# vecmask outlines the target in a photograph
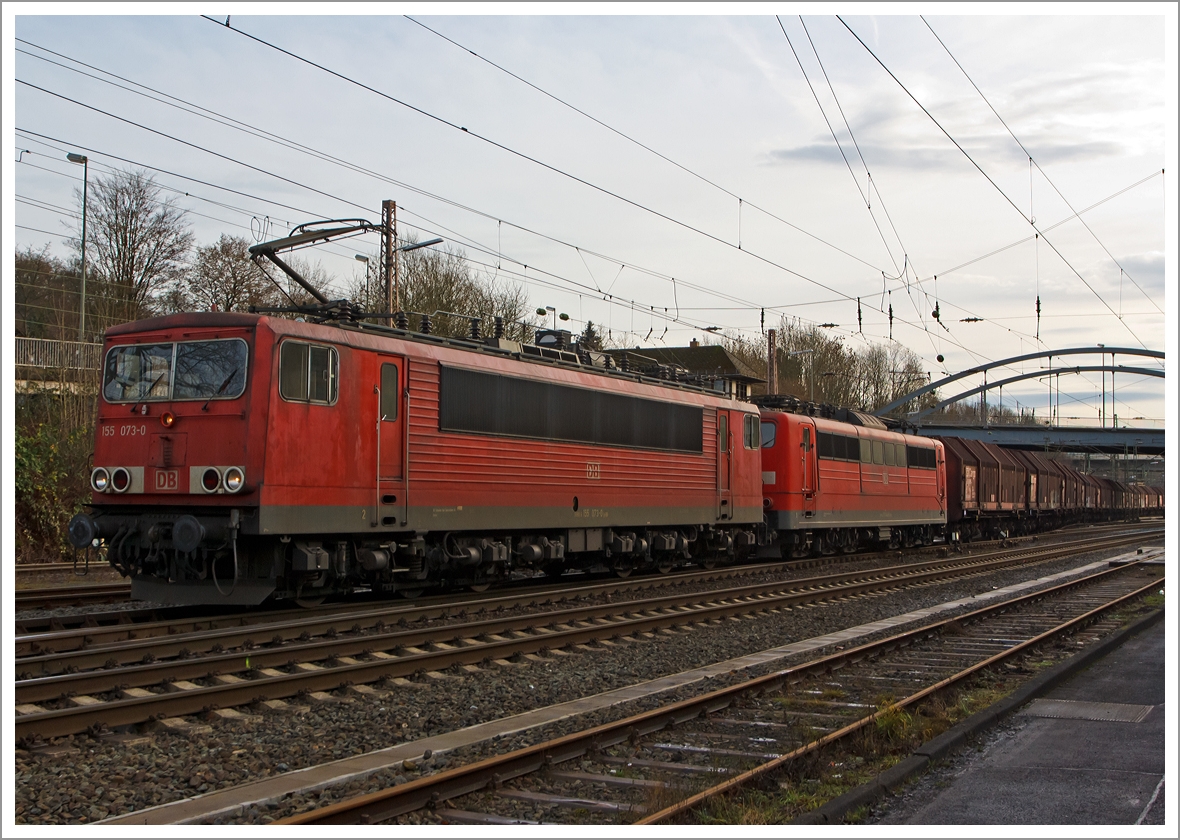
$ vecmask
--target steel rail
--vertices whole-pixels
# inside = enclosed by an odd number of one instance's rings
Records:
[[[354,634],[364,630],[381,629],[391,622],[398,625],[426,619],[415,611],[395,607],[368,611],[345,612],[310,617],[297,612],[295,619],[258,625],[220,627],[184,633],[141,636],[139,629],[120,625],[108,628],[92,628],[20,637],[16,642],[18,672],[45,675],[73,670],[126,664],[149,657],[157,660],[240,646],[255,647],[260,636],[272,644],[345,632]],[[616,603],[613,607],[622,611],[630,607],[652,609],[681,606],[705,598],[739,598],[763,595],[777,588],[795,591],[892,577],[902,579],[919,569],[951,569],[985,564],[988,554],[972,558],[958,557],[795,579],[775,584],[759,583],[707,593],[676,594],[653,599]],[[576,620],[580,612],[591,618],[603,612],[599,604],[540,614],[541,618],[557,614],[565,620]],[[482,605],[478,613],[498,611],[502,605],[497,602],[495,610]],[[1018,562],[1020,558],[1005,554],[1001,562]],[[441,620],[455,616],[440,613],[431,617]],[[525,628],[506,622],[504,630]],[[101,637],[115,637],[112,642],[96,642]],[[439,636],[439,627],[427,632]],[[500,632],[491,628],[482,632]]]
[[[15,598],[15,609],[20,610],[74,606],[130,599],[131,586],[127,583],[116,582],[112,583],[33,588],[14,590]]]
[[[1163,576],[1149,584],[1115,599],[985,659],[874,713],[841,728],[819,739],[698,793],[680,802],[638,820],[633,824],[646,825],[660,823],[698,807],[716,797],[746,786],[765,775],[775,771],[796,759],[850,735],[871,724],[894,709],[909,707],[942,690],[977,674],[983,670],[1055,637],[1083,627],[1102,614],[1147,594],[1163,582]]]
[[[542,614],[490,619],[432,628],[400,629],[377,635],[338,637],[273,648],[256,647],[199,658],[154,662],[113,669],[107,651],[88,651],[74,656],[59,654],[41,657],[43,667],[49,663],[70,665],[84,657],[97,657],[104,669],[17,680],[14,697],[18,704],[33,704],[71,695],[91,695],[119,688],[139,688],[243,672],[253,675],[291,663],[331,661],[380,651],[386,656],[376,663],[350,662],[316,672],[291,675],[316,684],[301,690],[331,690],[353,682],[368,682],[496,659],[656,630],[866,593],[903,584],[912,586],[977,574],[1030,561],[1024,556],[972,561],[958,558],[916,571],[907,565],[860,573],[851,581],[832,580],[836,575],[786,582],[768,594],[766,584],[727,591],[665,597],[653,600],[581,607]],[[116,716],[117,724],[102,715],[127,703],[157,703],[177,714],[190,714],[216,706],[239,705],[242,701],[204,699],[201,705],[190,704],[198,692],[232,694],[245,688],[232,683],[175,693],[18,716],[18,730],[42,720],[52,720],[54,728],[40,737],[50,737],[82,731],[100,720],[108,726],[142,722]],[[255,698],[261,689],[272,700],[301,692],[288,686],[275,695],[269,688],[280,685],[278,674],[249,680]],[[456,644],[463,639],[466,646],[417,652],[418,646],[433,644],[444,633]],[[1051,556],[1074,549],[1057,547],[1031,553]],[[188,644],[182,639],[168,646],[183,651]],[[72,718],[76,722],[68,733],[59,728]],[[19,661],[18,673],[24,673],[29,659]],[[522,634],[515,638],[501,638],[508,633]],[[577,628],[592,621],[606,622]],[[541,618],[548,622],[537,630]]]
[[[287,817],[274,824],[353,824],[378,822],[483,789],[488,786],[630,740],[725,708],[741,695],[775,690],[787,683],[835,669],[904,646],[955,623],[967,622],[1005,612],[1016,606],[1042,600],[1091,584],[1137,565],[1133,564],[1106,570],[1053,587],[838,652],[683,701],[515,751],[373,793]],[[1161,578],[1114,603],[1140,596],[1159,585]],[[1110,605],[1065,623],[1070,628]],[[935,686],[924,689],[923,697],[945,686],[942,679]],[[832,733],[814,743],[822,745],[835,740]],[[853,726],[862,727],[880,715],[876,714]],[[1006,654],[998,654],[987,659],[993,664]]]
[[[722,566],[706,569],[701,568],[670,574],[593,581],[585,585],[539,586],[530,581],[518,581],[490,596],[474,593],[448,593],[417,600],[412,604],[386,603],[383,609],[397,610],[409,620],[418,620],[413,611],[441,604],[454,606],[456,612],[471,604],[473,609],[520,606],[524,598],[556,600],[590,597],[596,594],[637,591],[688,582],[702,582],[795,569],[804,569],[844,562],[866,562],[898,554],[897,549],[872,552]],[[87,644],[104,644],[113,641],[126,629],[139,638],[177,633],[177,618],[161,620],[158,615],[172,613],[184,616],[194,629],[237,626],[276,619],[281,615],[300,617],[362,609],[366,601],[354,600],[310,608],[303,607],[283,610],[259,609],[245,612],[205,614],[193,619],[192,614],[198,607],[180,606],[123,609],[103,612],[16,618],[17,654],[27,653],[22,641],[27,637],[66,638],[72,633],[88,635]],[[49,608],[85,603],[82,598],[93,586],[81,586],[76,588],[80,599],[52,602],[64,587],[17,590],[17,610],[28,610],[40,599]],[[1077,536],[1066,529],[1039,534],[1040,539]],[[909,549],[918,555],[945,549],[944,543]],[[982,541],[971,545],[984,550],[1001,541]],[[1111,526],[1095,526],[1091,531],[1105,531],[1112,527],[1125,527],[1126,522]],[[1034,538],[1030,536],[1009,538],[1015,544]]]
[[[713,572],[699,572],[658,579],[662,583],[612,581],[573,589],[543,590],[430,605],[385,604],[371,609],[337,605],[310,613],[305,609],[260,613],[249,613],[184,621],[194,629],[179,631],[174,620],[142,623],[120,620],[123,613],[115,613],[111,623],[96,626],[90,622],[76,628],[18,635],[15,640],[15,653],[22,666],[18,671],[47,674],[43,663],[58,661],[54,654],[62,654],[59,671],[69,667],[107,667],[107,658],[98,659],[98,653],[109,651],[117,665],[131,660],[117,656],[121,645],[135,645],[137,660],[146,652],[158,659],[179,655],[182,648],[191,653],[204,642],[208,650],[217,644],[232,648],[265,633],[271,641],[278,636],[285,641],[305,634],[318,635],[342,629],[375,628],[383,624],[448,619],[466,613],[543,606],[551,603],[667,587],[688,582],[709,582],[719,579]],[[971,562],[1002,554],[998,552],[975,555],[959,555],[868,570],[838,572],[787,581],[782,585],[820,585],[922,566]],[[755,574],[780,571],[783,564],[775,563],[753,568]],[[1126,536],[1138,539],[1150,537],[1153,531],[1137,531]],[[764,592],[769,585],[764,583],[745,587],[750,592]],[[71,659],[67,652],[84,650],[90,653]],[[153,637],[161,640],[156,647],[149,640]]]

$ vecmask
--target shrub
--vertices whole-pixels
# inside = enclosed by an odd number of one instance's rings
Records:
[[[89,429],[77,428],[61,437],[50,424],[40,423],[28,430],[17,427],[15,437],[15,495],[16,557],[20,562],[49,562],[69,559],[72,549],[66,536],[66,527],[70,518],[80,509],[88,494],[88,464],[92,433]]]

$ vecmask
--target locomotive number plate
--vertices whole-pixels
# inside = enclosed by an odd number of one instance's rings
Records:
[[[586,478],[589,480],[600,480],[600,471],[601,467],[599,462],[587,462],[586,467]]]
[[[143,436],[147,434],[147,424],[120,424],[117,433],[120,436]],[[116,426],[113,424],[103,426],[102,435],[105,437],[116,435]]]

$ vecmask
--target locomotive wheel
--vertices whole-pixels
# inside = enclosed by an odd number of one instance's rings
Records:
[[[411,600],[419,598],[424,593],[424,588],[419,588],[415,589],[399,589],[398,593],[404,598]]]
[[[297,587],[293,600],[299,606],[303,608],[313,608],[322,604],[326,598],[326,594],[304,594],[303,589],[303,585],[301,582]]]
[[[616,575],[621,578],[625,578],[629,577],[633,570],[630,566],[617,566],[613,568]]]
[[[482,582],[484,583],[471,584],[467,587],[473,592],[478,593],[486,592],[490,587],[490,582]]]
[[[658,571],[662,574],[669,574],[675,567],[674,563],[667,561],[662,561],[657,566]]]

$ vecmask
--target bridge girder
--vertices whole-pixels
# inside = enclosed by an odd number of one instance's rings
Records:
[[[986,372],[992,369],[1037,359],[1051,359],[1056,356],[1064,356],[1090,354],[1128,355],[1164,359],[1165,355],[1162,351],[1147,350],[1141,348],[1093,346],[1087,347],[1069,348],[1031,353],[987,363],[940,379],[901,397],[873,412],[875,416],[881,417],[907,403],[941,387],[969,376]],[[987,383],[979,388],[967,391],[941,404],[941,407],[976,393],[996,388],[1013,381],[1066,372],[1072,373],[1076,368],[1063,368],[1055,370],[1049,369],[993,383]],[[1125,368],[1113,366],[1089,366],[1076,369],[1090,371],[1107,370],[1133,372],[1144,372],[1155,369]],[[1147,375],[1163,376],[1162,370]],[[922,416],[931,412],[927,411]]]

